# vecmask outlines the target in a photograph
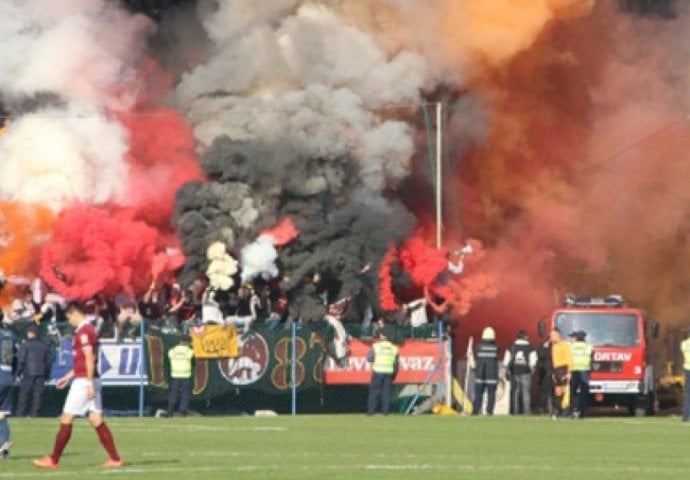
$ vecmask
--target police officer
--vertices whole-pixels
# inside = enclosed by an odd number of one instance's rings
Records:
[[[192,391],[192,380],[194,351],[190,346],[190,336],[183,336],[178,345],[168,351],[168,356],[170,361],[171,377],[167,414],[172,417],[176,411],[182,416],[186,415],[189,407]]]
[[[367,359],[371,366],[373,372],[370,384],[367,412],[369,416],[374,415],[376,409],[378,397],[381,396],[382,410],[383,415],[387,415],[389,410],[393,381],[397,373],[398,365],[398,357],[399,351],[398,347],[388,340],[389,332],[387,328],[383,328],[379,333],[379,338],[373,345],[368,354]]]
[[[532,372],[536,365],[537,360],[536,353],[530,344],[528,338],[528,333],[524,330],[520,330],[514,343],[505,353],[503,363],[510,381],[511,395],[511,414],[520,414],[520,401],[522,401],[522,414],[531,415],[531,398]]]
[[[482,409],[484,394],[486,390],[487,396],[486,414],[493,415],[495,403],[495,397],[498,381],[498,347],[495,341],[495,330],[491,327],[485,327],[482,333],[481,341],[477,346],[474,353],[475,392],[473,406],[473,415],[478,415]]]
[[[0,461],[8,458],[11,445],[10,438],[10,429],[8,418],[11,414],[12,410],[12,389],[14,381],[14,374],[13,369],[16,358],[16,338],[10,331],[0,327]],[[0,326],[4,317],[0,309]]]
[[[686,333],[686,338],[681,344],[681,350],[683,354],[684,362],[683,368],[684,372],[684,399],[682,420],[686,422],[690,421],[690,328]]]
[[[589,388],[589,377],[591,369],[593,347],[586,342],[586,332],[579,331],[575,333],[575,340],[571,345],[572,358],[573,364],[571,382],[570,386],[571,390],[571,403],[574,418],[584,418],[588,402]]]
[[[34,394],[30,412],[30,417],[37,417],[39,413],[46,379],[50,377],[52,362],[52,353],[48,345],[38,338],[38,329],[37,325],[31,325],[27,331],[27,340],[19,346],[17,358],[17,376],[20,380],[20,391],[17,412],[17,417],[25,415],[30,394]]]

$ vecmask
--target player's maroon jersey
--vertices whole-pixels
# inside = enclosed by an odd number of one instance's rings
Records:
[[[86,365],[85,361],[84,348],[91,347],[94,354],[95,368],[94,377],[98,377],[98,368],[99,342],[95,329],[92,324],[88,322],[84,322],[78,327],[74,333],[73,342],[73,367],[75,377],[87,377]]]

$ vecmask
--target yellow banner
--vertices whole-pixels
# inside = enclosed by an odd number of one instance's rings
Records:
[[[236,328],[233,326],[226,327],[217,325],[204,325],[206,326],[192,327],[190,331],[195,358],[200,359],[235,358],[239,356],[238,346],[238,337]]]

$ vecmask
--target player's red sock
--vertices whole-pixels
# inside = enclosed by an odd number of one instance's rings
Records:
[[[71,437],[72,429],[72,424],[60,424],[60,427],[56,436],[53,453],[52,453],[51,457],[56,464],[59,463],[62,454]]]
[[[114,441],[112,434],[110,430],[105,423],[103,423],[97,427],[96,431],[99,437],[100,441],[112,460],[119,461],[120,459]]]

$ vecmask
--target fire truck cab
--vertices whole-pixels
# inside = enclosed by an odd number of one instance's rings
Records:
[[[655,402],[654,393],[655,380],[653,368],[648,359],[648,345],[649,339],[658,335],[658,324],[647,319],[643,310],[631,307],[623,297],[618,295],[611,295],[607,297],[577,297],[567,295],[563,307],[555,309],[550,318],[551,327],[557,327],[565,337],[575,331],[585,331],[587,342],[593,346],[593,355],[589,386],[590,394],[590,406],[609,406],[626,408],[631,415],[638,414],[653,415]]]

